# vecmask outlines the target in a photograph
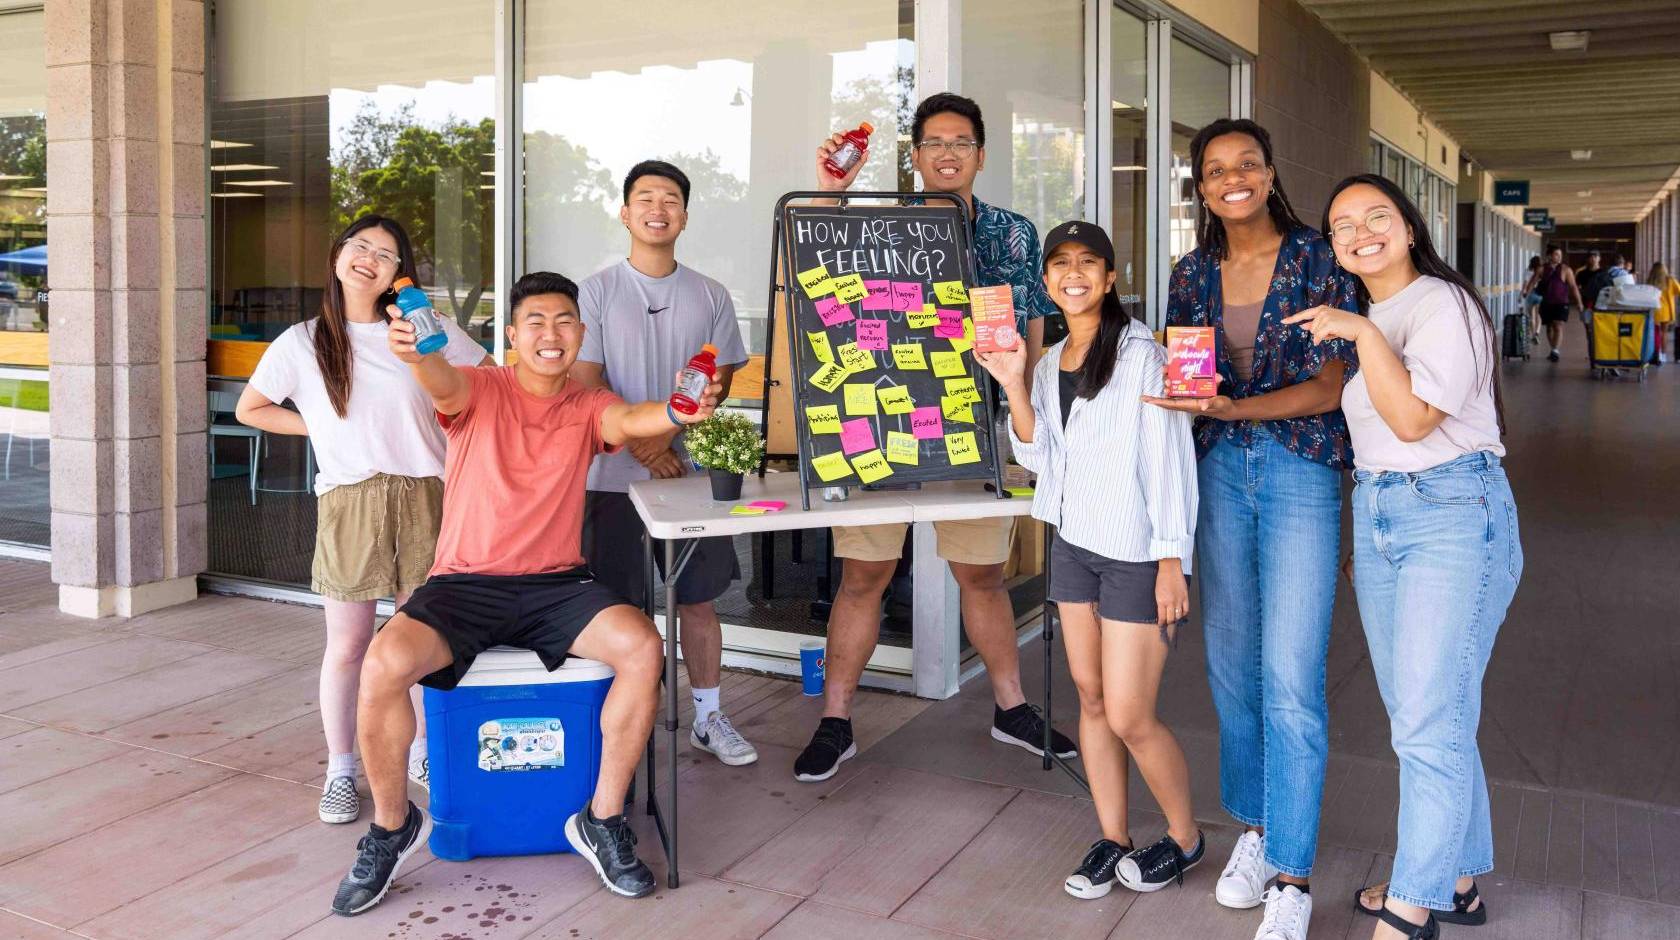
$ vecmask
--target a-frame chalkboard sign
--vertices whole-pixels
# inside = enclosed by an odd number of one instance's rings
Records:
[[[1002,468],[996,454],[990,379],[974,360],[967,288],[976,285],[967,206],[954,194],[792,192],[778,200],[774,219],[772,277],[768,309],[766,376],[772,376],[778,330],[787,330],[789,395],[766,394],[764,424],[768,434],[773,406],[791,408],[801,475],[803,506],[808,509],[810,488],[831,486],[904,487],[932,481],[974,479],[991,480],[1003,499]]]

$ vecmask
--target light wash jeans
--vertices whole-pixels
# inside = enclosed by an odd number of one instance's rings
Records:
[[[1356,594],[1378,686],[1391,721],[1391,742],[1401,768],[1397,847],[1388,894],[1397,900],[1437,910],[1451,910],[1456,878],[1488,872],[1494,865],[1488,792],[1477,742],[1483,677],[1497,633],[1519,582],[1523,564],[1516,510],[1507,479],[1497,456],[1479,451],[1419,473],[1356,471],[1353,501]]]
[[[1200,462],[1197,567],[1210,684],[1220,723],[1221,804],[1237,821],[1265,828],[1266,861],[1287,875],[1309,877],[1315,860],[1328,745],[1325,674],[1335,588],[1338,575],[1341,504],[1339,471],[1295,455],[1262,430],[1248,447],[1221,440]]]

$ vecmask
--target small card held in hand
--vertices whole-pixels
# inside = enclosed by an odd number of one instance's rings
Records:
[[[1215,332],[1213,327],[1169,327],[1165,329],[1169,359],[1165,384],[1165,396],[1172,398],[1212,398],[1216,393],[1218,379],[1215,366]]]
[[[1012,291],[1010,285],[999,285],[968,289],[974,333],[974,347],[977,352],[986,353],[1013,350],[1020,341],[1012,298]]]

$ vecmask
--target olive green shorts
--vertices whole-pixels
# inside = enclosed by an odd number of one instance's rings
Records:
[[[317,537],[312,569],[312,589],[325,597],[343,601],[368,601],[410,592],[423,583],[433,563],[441,518],[443,482],[437,477],[417,478],[380,474],[358,483],[335,487],[318,497]]]

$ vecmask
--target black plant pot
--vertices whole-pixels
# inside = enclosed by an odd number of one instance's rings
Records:
[[[719,501],[733,501],[740,498],[743,482],[743,474],[717,469],[709,469],[709,474],[713,499]]]

